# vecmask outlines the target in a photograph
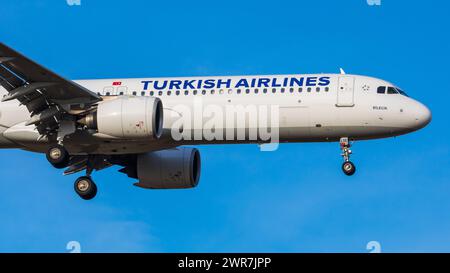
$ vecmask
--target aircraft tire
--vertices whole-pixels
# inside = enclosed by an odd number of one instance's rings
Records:
[[[57,144],[58,145],[53,145],[47,150],[46,157],[47,159],[54,167],[59,169],[64,168],[68,165],[70,160],[70,156],[66,149],[61,145]]]
[[[354,164],[350,161],[347,161],[342,164],[342,169],[345,175],[346,174],[347,176],[351,176],[356,172],[356,168]]]
[[[94,198],[96,196],[97,192],[97,187],[96,185],[90,177],[86,176],[82,176],[77,179],[74,184],[74,188],[76,192],[82,199],[86,200],[90,200]]]

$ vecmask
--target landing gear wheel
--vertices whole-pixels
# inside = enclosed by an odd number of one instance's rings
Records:
[[[65,148],[61,145],[57,144],[58,145],[54,145],[49,148],[46,154],[47,159],[54,167],[59,169],[67,167],[69,163],[70,158],[69,154]]]
[[[76,192],[81,198],[85,200],[89,200],[95,197],[97,193],[97,187],[90,177],[86,176],[82,176],[75,181],[74,188]]]
[[[350,176],[354,174],[356,170],[356,168],[354,164],[350,161],[349,161],[342,163],[342,169],[345,175]]]

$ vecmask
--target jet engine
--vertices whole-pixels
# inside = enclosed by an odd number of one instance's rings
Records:
[[[79,120],[79,123],[86,125],[88,129],[95,129],[99,133],[109,137],[131,139],[142,138],[157,139],[161,136],[163,127],[163,107],[160,99],[151,97],[131,97],[121,96],[115,99],[104,101],[98,104],[97,109]]]
[[[194,148],[174,148],[137,155],[136,159],[131,165],[129,165],[120,171],[128,174],[129,177],[136,178],[140,181],[134,185],[139,187],[151,189],[172,189],[191,188],[196,187],[199,181],[201,169],[201,163],[200,154],[198,150]]]

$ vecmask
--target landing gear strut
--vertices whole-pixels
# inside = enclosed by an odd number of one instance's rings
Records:
[[[76,192],[81,198],[85,200],[89,200],[95,197],[97,193],[97,186],[89,176],[84,176],[80,177],[75,181],[74,188]]]
[[[350,154],[351,156],[352,152],[350,149],[351,145],[347,137],[344,137],[340,139],[340,147],[342,151],[341,157],[342,156],[344,160],[344,162],[342,165],[342,169],[344,173],[348,176],[350,176],[354,174],[356,170],[356,168],[354,164],[350,161]]]
[[[68,165],[70,160],[70,156],[66,149],[61,145],[60,144],[56,144],[51,146],[50,147],[47,151],[46,155],[47,159],[54,167],[59,169],[64,168]]]

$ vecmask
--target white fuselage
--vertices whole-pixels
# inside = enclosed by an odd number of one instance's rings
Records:
[[[257,130],[264,127],[260,121],[267,111],[276,110],[276,124],[279,130],[278,142],[287,142],[338,141],[342,136],[357,140],[390,137],[414,131],[424,127],[431,120],[431,113],[424,105],[400,93],[391,92],[379,93],[379,87],[396,87],[390,83],[379,79],[363,76],[336,74],[314,74],[316,75],[236,76],[180,78],[163,78],[80,80],[75,82],[103,96],[104,100],[114,99],[119,96],[153,96],[161,99],[164,109],[164,134],[160,140],[149,142],[130,140],[106,140],[94,135],[73,136],[64,143],[73,154],[81,153],[113,154],[138,153],[187,144],[236,143],[254,143],[269,142],[274,140],[262,139],[258,132],[257,139],[251,138],[251,129]],[[26,108],[14,101],[0,103],[0,131],[3,135],[0,139],[0,147],[9,148],[13,147],[41,152],[45,151],[45,140],[38,140],[39,135],[33,126],[24,126],[23,123],[31,117]],[[231,108],[237,116],[244,116],[244,123],[230,123],[225,119]],[[174,129],[181,126],[187,138],[175,139],[173,135]],[[239,138],[236,133],[233,138],[226,135],[230,130],[234,132],[239,129],[243,129],[246,136]],[[254,113],[257,117],[254,123],[250,116]],[[267,123],[274,122],[269,115]],[[1,96],[7,92],[0,88]],[[206,131],[214,135],[207,137]],[[218,115],[219,111],[225,115]]]

